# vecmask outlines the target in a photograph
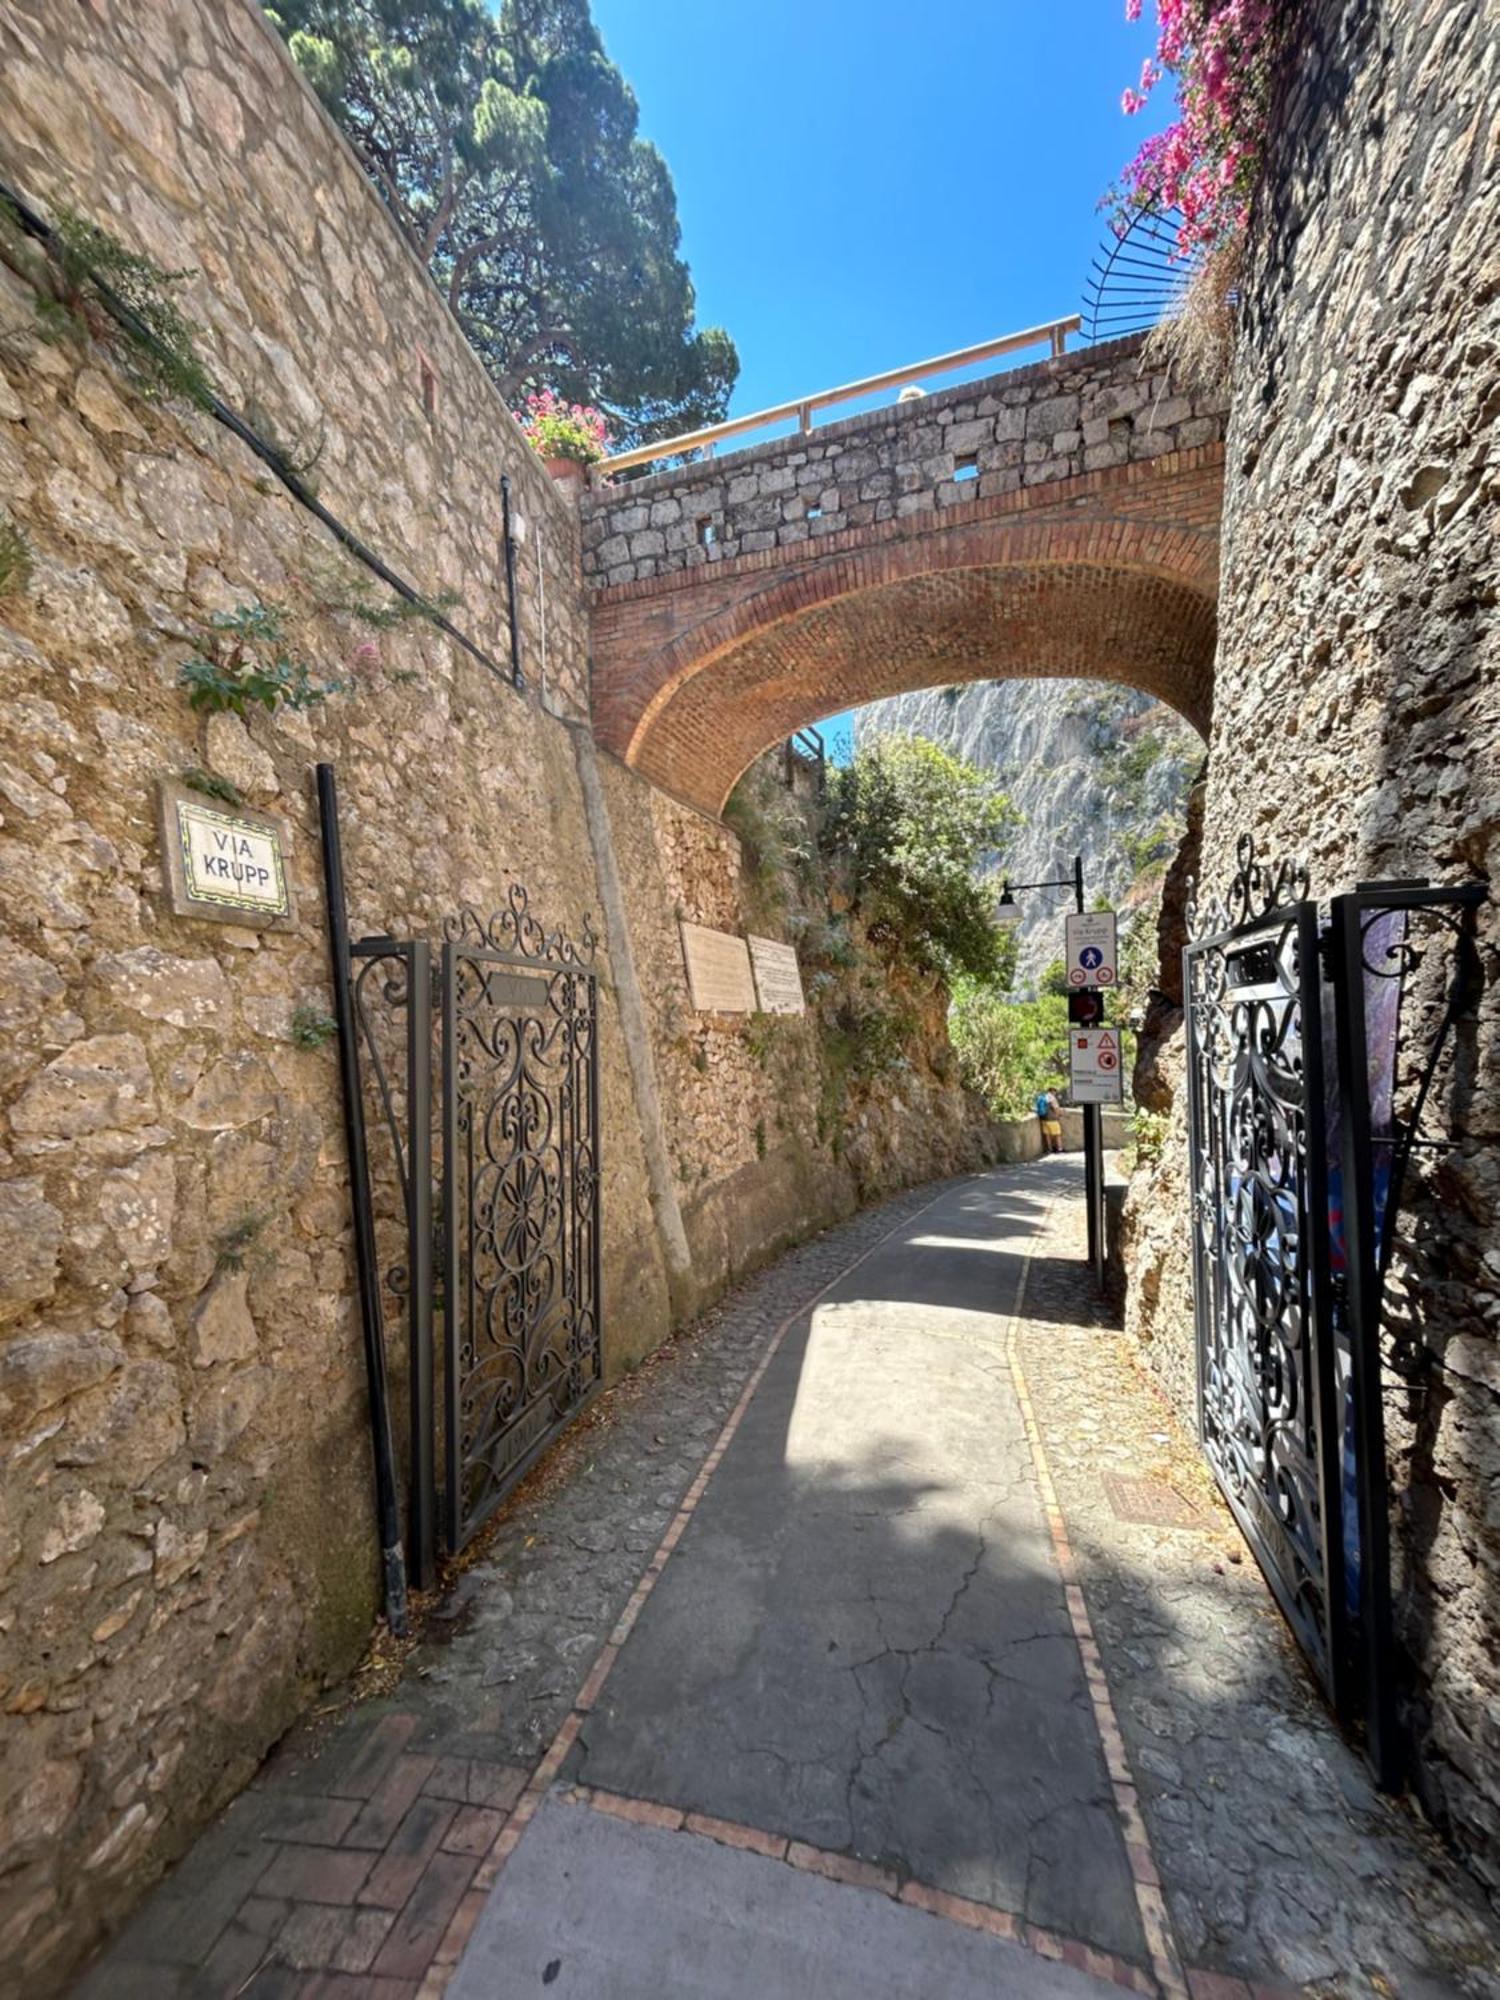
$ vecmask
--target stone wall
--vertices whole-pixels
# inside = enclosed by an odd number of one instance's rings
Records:
[[[1225,561],[1202,872],[1210,889],[1227,885],[1238,835],[1251,831],[1264,854],[1303,856],[1319,895],[1385,876],[1492,882],[1500,823],[1500,685],[1496,657],[1496,378],[1500,160],[1493,127],[1500,54],[1484,0],[1320,0],[1304,9],[1273,126],[1268,183],[1257,206],[1226,457]],[[1484,995],[1440,1073],[1430,1130],[1454,1146],[1416,1156],[1384,1333],[1399,1659],[1420,1795],[1493,1891],[1500,1885],[1500,1252],[1495,1247],[1500,1168],[1494,1145],[1500,1077],[1500,923],[1492,900],[1479,915]],[[1153,1185],[1136,1193],[1143,1226],[1130,1318],[1179,1397],[1191,1380],[1181,1111]],[[1407,1012],[1415,1040],[1431,1027],[1447,960],[1438,952],[1413,991]]]
[[[946,1027],[947,995],[938,982],[894,966],[867,945],[856,919],[839,928],[836,957],[823,956],[828,909],[824,887],[743,868],[737,836],[607,761],[603,766],[620,865],[639,887],[632,930],[635,962],[652,1028],[667,1150],[700,1284],[714,1289],[815,1226],[908,1183],[983,1164],[998,1155],[999,1135],[980,1105],[959,1084]],[[733,1016],[693,1011],[683,977],[678,919],[787,939],[798,945],[809,1006],[803,1017]],[[773,755],[746,782],[776,812],[812,818],[813,802],[782,792]],[[648,813],[631,812],[632,794],[646,798]],[[886,1047],[884,1023],[900,1028]]]
[[[392,601],[248,448],[205,414],[152,405],[129,386],[129,351],[84,337],[42,341],[14,240],[0,263],[0,526],[24,532],[32,569],[0,601],[0,1589],[0,1959],[29,1993],[44,1994],[237,1786],[300,1707],[359,1654],[377,1602],[364,1391],[334,1050],[299,1040],[297,1015],[330,1007],[311,766],[327,758],[340,777],[352,930],[437,937],[449,911],[498,909],[519,879],[546,923],[577,932],[600,898],[573,737],[587,713],[587,654],[576,513],[547,479],[343,145],[250,0],[166,0],[146,10],[20,0],[0,19],[0,173],[47,213],[65,203],[171,268],[188,267],[203,356],[224,395],[316,463],[321,502],[424,594],[454,593],[449,618],[492,666],[421,619],[372,625]],[[781,1241],[842,1213],[862,1192],[976,1158],[973,1105],[931,1076],[932,1119],[913,1142],[788,1183],[766,1075],[747,1052],[747,1024],[688,1017],[673,913],[737,928],[745,913],[733,837],[606,765],[630,936],[638,935],[702,1296]],[[157,847],[156,784],[195,771],[286,820],[298,921],[282,933],[173,916]],[[605,1361],[611,1376],[659,1342],[672,1325],[636,1080],[623,1046],[609,950],[600,959]],[[288,654],[350,687],[308,712],[198,720],[176,682],[183,660],[215,644],[212,617],[255,606],[281,609]],[[511,685],[498,478],[505,472],[525,523],[517,573],[525,694]],[[401,1327],[393,1315],[390,1371],[402,1379]]]
[[[1224,435],[1222,398],[1174,392],[1163,372],[1142,372],[1138,337],[1074,352],[898,404],[892,391],[888,406],[745,450],[636,478],[592,491],[583,503],[583,562],[586,583],[610,587],[775,549],[812,548],[843,532],[1216,443]]]

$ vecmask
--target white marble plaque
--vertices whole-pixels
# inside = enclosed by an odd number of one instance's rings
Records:
[[[284,824],[274,816],[224,805],[175,782],[164,781],[161,788],[161,828],[165,874],[172,906],[178,914],[276,929],[291,929],[296,914],[286,864],[288,837]]]
[[[685,966],[693,1008],[702,1011],[746,1013],[756,1011],[756,999],[748,950],[744,938],[681,920],[680,927]]]
[[[805,1014],[805,1001],[795,947],[750,933],[748,941],[760,1011],[771,1014],[800,1015]]]

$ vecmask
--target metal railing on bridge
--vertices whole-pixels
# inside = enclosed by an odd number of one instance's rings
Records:
[[[794,418],[802,435],[811,432],[816,411],[977,363],[1044,342],[1049,343],[1052,357],[1064,354],[1068,334],[1080,330],[1082,319],[1077,314],[889,371],[672,438],[606,457],[591,467],[591,478],[598,479],[639,466],[700,451],[711,458],[719,442]]]

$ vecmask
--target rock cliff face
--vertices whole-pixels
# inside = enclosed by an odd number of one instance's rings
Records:
[[[996,867],[1015,881],[1040,881],[1066,875],[1081,854],[1089,904],[1105,898],[1120,909],[1126,928],[1136,911],[1154,903],[1141,878],[1160,876],[1153,865],[1171,855],[1182,832],[1187,792],[1204,752],[1201,740],[1188,724],[1152,697],[1106,682],[1035,679],[978,683],[905,694],[858,711],[853,722],[856,748],[889,733],[920,735],[998,775],[1023,818]],[[1019,930],[1018,986],[1029,987],[1063,947],[1064,892],[1020,898],[1024,914]]]

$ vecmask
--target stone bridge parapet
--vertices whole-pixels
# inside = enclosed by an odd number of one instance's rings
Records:
[[[595,588],[616,587],[774,549],[810,555],[833,535],[1221,442],[1223,399],[1175,393],[1163,371],[1144,369],[1139,336],[1086,349],[767,442],[758,447],[594,490],[583,499],[584,581]]]

